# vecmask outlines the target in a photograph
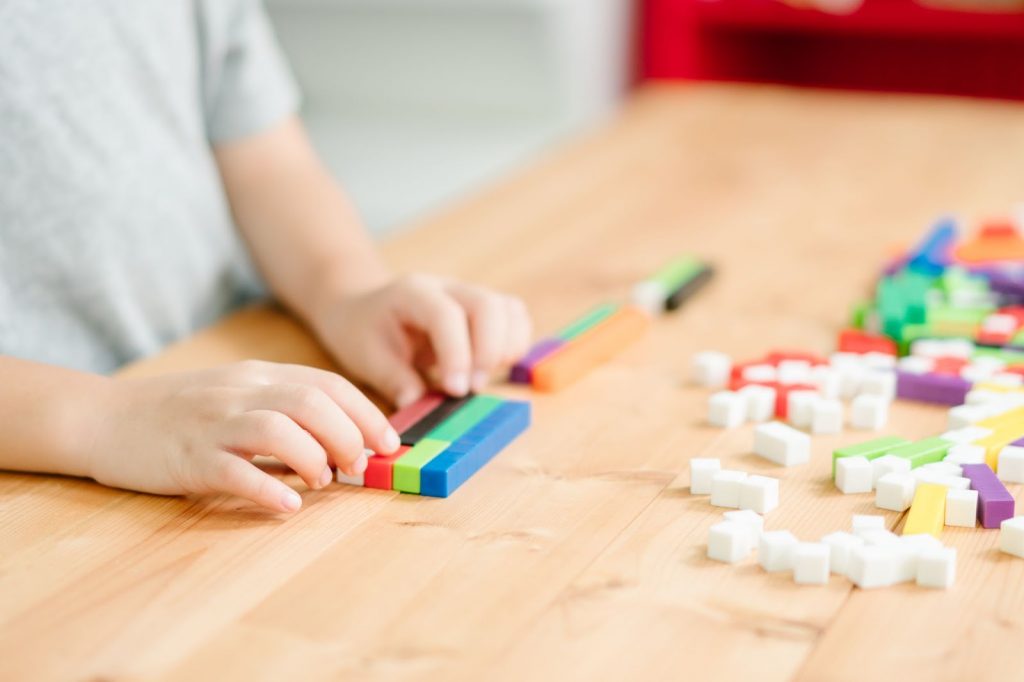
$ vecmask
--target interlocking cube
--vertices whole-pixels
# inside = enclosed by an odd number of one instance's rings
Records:
[[[811,407],[811,418],[810,429],[813,434],[836,434],[842,432],[843,418],[843,406],[839,400],[819,399]]]
[[[752,547],[749,528],[745,524],[733,521],[723,521],[712,526],[709,531],[707,556],[711,559],[727,563],[736,563],[748,557],[752,551]]]
[[[894,371],[876,370],[866,372],[861,383],[860,392],[862,394],[878,396],[889,401],[894,400],[896,393],[896,375]]]
[[[708,409],[708,423],[723,428],[734,428],[743,424],[746,418],[746,399],[738,393],[731,391],[721,391],[714,394],[709,398]]]
[[[791,532],[783,530],[764,532],[761,536],[758,551],[758,559],[761,566],[767,571],[771,572],[792,570],[793,564],[793,552],[799,542]]]
[[[926,534],[916,534],[899,537],[896,543],[888,546],[893,546],[894,576],[894,582],[913,582],[917,576],[919,556],[924,552],[937,548],[942,548],[941,542],[933,536]]]
[[[805,584],[822,585],[827,583],[829,578],[829,563],[831,551],[829,547],[821,543],[800,542],[793,551],[793,571],[794,581],[799,584]]]
[[[851,399],[859,393],[867,370],[862,364],[845,364],[837,367],[840,377],[840,397],[844,399]]]
[[[740,483],[748,477],[745,472],[734,470],[721,470],[713,474],[710,502],[713,506],[735,508],[739,508]]]
[[[850,556],[854,548],[865,545],[864,539],[851,533],[843,531],[837,531],[823,537],[821,543],[829,547],[830,551],[830,569],[832,573],[845,575],[848,569]]]
[[[854,429],[865,430],[878,430],[884,428],[888,421],[890,400],[882,396],[867,394],[861,394],[854,399],[851,405],[850,424]]]
[[[853,533],[859,535],[864,532],[871,530],[885,530],[885,520],[884,516],[856,514],[852,516],[851,526]]]
[[[711,388],[722,388],[728,384],[732,367],[732,362],[729,356],[723,353],[715,351],[703,351],[694,356],[691,367],[691,377],[694,382],[700,385]]]
[[[752,384],[741,388],[738,392],[746,400],[747,419],[752,422],[761,423],[771,420],[774,415],[777,392],[775,388],[756,384]]]
[[[862,589],[870,589],[889,586],[895,583],[896,569],[896,552],[893,546],[870,546],[867,545],[851,549],[847,571],[847,577],[855,584]]]
[[[755,427],[754,440],[754,450],[756,454],[783,466],[794,466],[808,462],[810,458],[810,437],[806,434],[778,421],[774,421]]]
[[[984,446],[965,443],[959,443],[951,447],[946,457],[943,461],[946,461],[960,465],[967,464],[982,464],[986,463],[986,450]]]
[[[872,491],[872,463],[864,457],[842,457],[836,461],[836,472],[835,483],[837,488],[845,494],[868,493]]]
[[[761,514],[765,514],[777,508],[779,503],[779,479],[758,475],[751,475],[740,482],[739,501],[740,509],[747,510]]]
[[[809,362],[805,360],[782,360],[777,367],[777,376],[779,383],[785,385],[802,384],[806,383],[810,380],[811,366]]]
[[[999,547],[1001,551],[1019,557],[1024,558],[1024,516],[1019,516],[1003,520],[1000,526]]]
[[[721,470],[721,464],[719,459],[711,458],[694,458],[690,460],[690,493],[696,495],[709,495],[712,491],[712,482],[714,474]]]
[[[997,474],[1000,479],[1005,482],[1020,483],[1024,483],[1024,447],[1010,445],[1003,448],[999,451]]]
[[[933,588],[947,589],[954,584],[956,573],[956,563],[957,553],[955,548],[931,548],[918,555],[916,578],[918,586]]]
[[[724,520],[739,523],[746,527],[750,535],[750,543],[752,548],[758,546],[764,526],[764,519],[758,514],[750,510],[737,510],[724,513]]]
[[[873,486],[877,486],[878,481],[887,474],[894,473],[910,473],[912,466],[910,460],[905,458],[892,455],[885,455],[872,461],[873,473]]]
[[[880,478],[876,487],[876,497],[875,504],[878,508],[901,512],[906,511],[911,505],[916,487],[916,482],[914,476],[908,473],[890,473]]]
[[[787,410],[788,420],[795,426],[799,428],[809,428],[812,422],[814,406],[822,399],[819,393],[815,390],[792,390],[787,395]]]
[[[829,366],[821,365],[812,368],[809,379],[809,384],[815,387],[822,397],[828,399],[835,399],[840,397],[841,381],[841,377],[838,371]]]
[[[945,518],[945,525],[952,526],[973,528],[976,526],[978,498],[978,490],[948,489],[946,497]]]

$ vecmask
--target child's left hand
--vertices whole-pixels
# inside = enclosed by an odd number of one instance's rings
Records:
[[[525,306],[520,299],[475,286],[430,275],[415,274],[401,277],[368,293],[333,300],[321,307],[313,322],[316,332],[350,377],[364,382],[401,407],[421,397],[426,390],[425,375],[452,396],[464,396],[469,390],[482,391],[494,371],[510,364],[527,352],[531,338],[531,322]]]

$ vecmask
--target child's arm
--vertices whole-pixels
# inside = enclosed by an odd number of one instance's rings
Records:
[[[298,473],[310,488],[321,488],[331,480],[330,464],[352,475],[365,469],[364,444],[385,454],[399,447],[399,438],[380,411],[354,387],[335,373],[305,367],[259,362],[245,362],[202,371],[135,380],[113,379],[0,356],[0,469],[66,474],[92,478],[107,485],[163,494],[223,492],[240,496],[273,510],[289,512],[301,507],[301,499],[293,489],[251,464],[254,455],[273,455]]]
[[[394,277],[384,264],[344,195],[319,161],[296,117],[266,132],[215,146],[216,157],[236,220],[261,271],[277,297],[304,319],[350,374],[365,381],[399,405],[413,401],[426,390],[421,372],[432,370],[443,389],[456,396],[484,386],[491,372],[525,353],[530,339],[530,323],[524,305],[517,299],[466,284],[425,275]]]

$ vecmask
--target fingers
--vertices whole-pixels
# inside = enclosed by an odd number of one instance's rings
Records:
[[[472,358],[471,388],[476,391],[480,391],[486,386],[490,375],[504,359],[507,337],[509,317],[504,297],[479,288],[461,284],[453,284],[448,287],[449,294],[465,309],[468,318]]]
[[[527,308],[521,299],[514,297],[506,297],[507,312],[509,321],[508,325],[509,331],[506,348],[506,353],[503,364],[511,365],[527,353],[531,344],[533,331],[531,319]]]
[[[393,330],[393,338],[387,338],[367,349],[361,360],[360,372],[363,378],[400,409],[422,397],[427,389],[425,382],[415,368],[413,363],[411,343],[402,330],[397,328]]]
[[[251,501],[270,510],[290,513],[298,510],[303,503],[298,493],[279,480],[262,471],[257,467],[233,454],[222,452],[209,459],[204,476],[204,482],[210,491],[228,493]]]
[[[311,489],[318,489],[329,483],[331,475],[327,451],[324,446],[303,427],[281,412],[268,409],[257,409],[240,414],[225,421],[221,435],[222,449],[239,454],[273,456],[295,471]]]

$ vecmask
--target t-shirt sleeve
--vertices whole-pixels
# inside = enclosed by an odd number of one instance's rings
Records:
[[[211,143],[223,142],[262,132],[298,111],[300,100],[299,90],[260,0],[197,0],[197,13],[203,105],[207,136]]]

